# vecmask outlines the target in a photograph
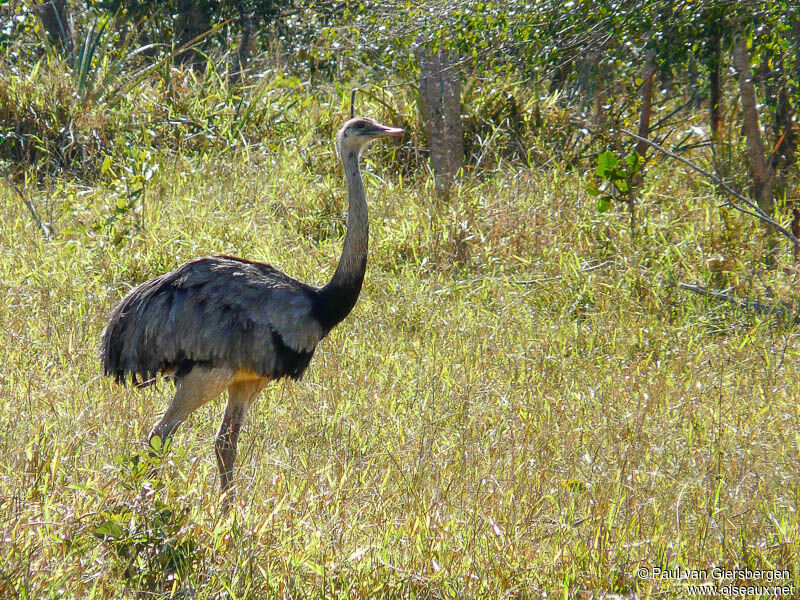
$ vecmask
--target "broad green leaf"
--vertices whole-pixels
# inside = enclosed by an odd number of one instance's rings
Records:
[[[93,531],[94,536],[104,539],[110,538],[117,539],[123,537],[124,531],[119,524],[111,520],[106,520]]]
[[[606,151],[598,156],[597,162],[598,164],[596,172],[599,176],[605,178],[618,166],[619,162],[615,155],[611,151]]]
[[[640,170],[642,162],[642,158],[635,150],[626,156],[625,161],[628,167],[627,171],[629,176],[634,176],[638,174]]]

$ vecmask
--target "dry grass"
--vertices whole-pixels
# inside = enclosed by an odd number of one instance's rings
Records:
[[[745,294],[773,293],[790,299],[796,284],[792,270],[760,268],[761,240],[758,228],[736,216],[723,218],[714,202],[664,164],[649,173],[638,248],[630,244],[624,212],[597,215],[578,172],[512,168],[466,181],[447,207],[435,202],[424,182],[401,177],[390,152],[370,153],[371,257],[365,288],[356,310],[321,346],[304,381],[270,386],[250,416],[238,462],[238,497],[231,516],[219,518],[212,441],[222,411],[219,401],[198,411],[179,432],[159,476],[142,490],[142,439],[170,395],[170,383],[138,392],[100,378],[95,346],[111,308],[129,287],[199,254],[228,253],[271,262],[300,278],[321,284],[334,268],[344,232],[344,187],[327,140],[310,139],[339,117],[322,103],[311,99],[304,108],[316,124],[290,145],[240,155],[230,151],[183,157],[155,152],[147,161],[160,165],[133,206],[116,212],[126,157],[103,183],[24,189],[37,204],[56,194],[56,238],[43,241],[11,188],[0,186],[0,317],[6,337],[0,360],[0,536],[0,596],[26,598],[359,598],[632,597],[682,597],[682,583],[640,579],[637,566],[795,568],[798,562],[798,333],[794,327],[681,293],[676,281],[704,281]],[[296,112],[290,125],[302,130],[301,112]]]

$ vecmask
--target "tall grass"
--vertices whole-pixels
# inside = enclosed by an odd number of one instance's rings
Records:
[[[371,253],[365,287],[355,312],[323,342],[304,381],[269,386],[249,417],[237,466],[237,499],[230,515],[220,516],[212,444],[222,407],[217,401],[195,413],[179,432],[156,477],[148,479],[142,440],[172,391],[168,381],[143,391],[118,387],[100,376],[95,347],[109,311],[128,288],[198,255],[226,253],[269,262],[304,280],[322,284],[332,273],[344,237],[345,191],[330,139],[347,112],[344,88],[313,91],[279,76],[261,79],[240,106],[216,75],[185,72],[146,84],[137,111],[108,115],[122,132],[108,141],[93,177],[28,178],[22,189],[36,203],[55,196],[56,237],[44,241],[12,188],[0,183],[0,317],[6,336],[0,359],[0,515],[0,596],[27,598],[383,598],[682,597],[682,582],[639,578],[639,566],[789,568],[798,586],[798,334],[793,325],[682,293],[677,281],[704,282],[750,294],[790,297],[797,278],[787,254],[773,271],[760,272],[762,248],[756,224],[720,212],[708,192],[665,163],[651,168],[641,200],[639,245],[631,245],[623,210],[597,213],[581,172],[543,159],[526,168],[496,153],[491,171],[467,175],[446,206],[436,200],[426,179],[405,167],[408,148],[369,151],[365,176],[371,213]],[[171,95],[185,123],[171,124],[160,100]],[[365,104],[362,111],[384,117],[378,104]],[[552,140],[542,136],[542,158]],[[399,97],[398,111],[413,120]]]

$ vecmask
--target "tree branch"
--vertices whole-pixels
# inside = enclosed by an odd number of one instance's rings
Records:
[[[624,129],[620,129],[621,132],[639,141],[647,144],[663,154],[680,162],[704,176],[730,195],[744,203],[751,211],[746,210],[730,200],[725,200],[725,205],[738,211],[755,217],[770,226],[790,240],[794,246],[800,246],[800,240],[790,231],[775,221],[754,202],[745,196],[736,191],[726,184],[718,177],[710,173],[693,163],[665,149],[656,143]]]
[[[13,181],[10,177],[5,176],[6,180],[22,201],[30,213],[37,225],[42,231],[46,239],[49,239],[54,232],[51,226],[43,222],[36,211],[35,208],[28,198],[24,195],[20,188]]]
[[[680,288],[697,294],[738,305],[759,314],[768,314],[783,317],[787,317],[800,318],[800,311],[784,303],[783,306],[771,306],[758,302],[746,300],[733,296],[705,288],[705,287],[693,284],[679,283]]]
[[[513,282],[519,285],[532,285],[541,284],[562,279],[566,276],[564,275],[558,275],[556,276],[537,279],[524,280],[520,280]],[[616,264],[616,261],[612,260],[607,260],[596,264],[587,266],[586,266],[576,271],[576,273],[587,273],[607,266]]]

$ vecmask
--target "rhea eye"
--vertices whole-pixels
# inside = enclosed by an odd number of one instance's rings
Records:
[[[359,129],[363,129],[365,125],[364,124],[363,122],[360,122],[356,124],[356,128]]]

